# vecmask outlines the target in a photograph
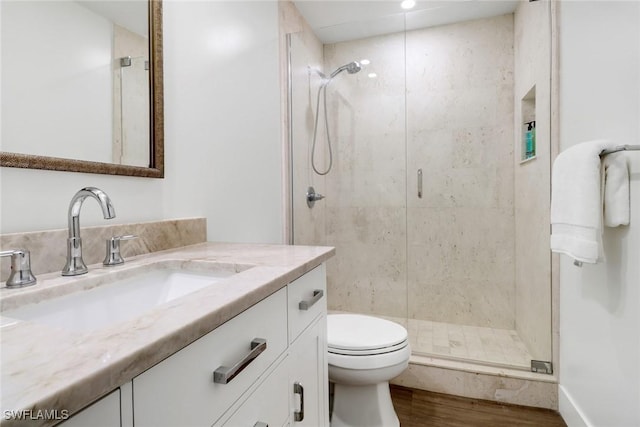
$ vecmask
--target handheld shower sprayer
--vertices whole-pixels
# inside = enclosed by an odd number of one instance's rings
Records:
[[[332,80],[332,79],[345,70],[350,74],[354,74],[362,70],[362,66],[356,60],[341,66],[335,70],[327,77],[320,73],[319,73],[324,80],[318,90],[313,138],[311,157],[311,164],[314,172],[320,175],[324,175],[328,174],[332,167],[333,159],[327,114],[326,92],[326,88]],[[322,91],[323,93],[323,104],[324,114],[325,130],[327,138],[327,142],[329,158],[329,165],[325,171],[320,171],[315,164],[315,153],[317,132],[320,104],[320,96]]]
[[[349,74],[354,74],[358,72],[362,69],[361,65],[356,61],[353,61],[340,67],[331,73],[329,79],[332,79],[341,72],[346,70]]]

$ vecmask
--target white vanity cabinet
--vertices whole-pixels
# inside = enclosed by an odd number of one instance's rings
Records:
[[[133,379],[134,425],[138,427],[193,426],[239,427],[328,426],[328,411],[326,351],[326,279],[325,266],[321,265],[158,364]],[[214,371],[221,372],[228,368],[239,367],[237,374],[231,373],[225,382],[214,382]],[[266,340],[266,350],[259,350]]]
[[[326,272],[323,264],[293,282],[288,286],[289,332],[289,347],[290,397],[290,418],[291,426],[300,427],[329,426],[328,401],[328,378],[327,355],[326,322]]]
[[[243,426],[256,427],[278,427],[286,425],[293,427],[315,427],[328,426],[328,381],[326,359],[326,285],[325,266],[321,265],[288,285],[287,290],[288,319],[287,326],[289,341],[289,346],[283,360],[266,377],[244,402],[240,402],[225,415],[214,427],[239,427]]]
[[[66,420],[58,424],[57,427],[84,427],[88,426],[103,427],[121,427],[121,402],[120,389],[117,389]]]
[[[210,426],[216,422],[232,404],[238,400],[248,389],[287,348],[287,332],[286,287],[267,298],[133,379],[134,411],[134,426],[141,427]],[[214,382],[214,372],[225,367],[237,368],[235,373],[231,371],[228,378]],[[266,344],[266,348],[257,354],[253,352]]]

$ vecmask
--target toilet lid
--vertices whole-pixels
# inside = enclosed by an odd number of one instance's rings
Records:
[[[367,351],[394,347],[404,343],[407,339],[408,334],[404,327],[396,323],[379,318],[369,316],[353,314],[332,314],[327,316],[327,327],[328,345],[329,349],[334,349],[354,351]]]

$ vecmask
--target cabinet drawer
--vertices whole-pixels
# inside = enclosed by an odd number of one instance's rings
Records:
[[[287,421],[289,414],[288,402],[290,393],[287,368],[288,366],[286,358],[267,378],[228,419],[221,423],[214,425],[214,427],[263,426],[273,426],[278,427],[283,425]]]
[[[288,294],[288,300],[289,322],[288,326],[289,334],[289,342],[293,342],[306,327],[320,314],[326,312],[326,272],[325,265],[322,264],[313,270],[290,283],[287,288]]]
[[[185,426],[200,426],[211,425],[244,393],[287,347],[286,324],[287,326],[286,288],[279,291],[148,370],[133,380],[134,400],[134,418],[136,427]],[[214,372],[220,367],[232,367],[244,359],[251,351],[251,342],[258,337],[267,341],[266,349],[256,357],[239,373],[226,384],[214,383]]]

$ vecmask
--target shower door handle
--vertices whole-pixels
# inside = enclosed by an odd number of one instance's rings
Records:
[[[423,173],[421,167],[417,172],[417,192],[418,198],[422,198],[423,190]]]

